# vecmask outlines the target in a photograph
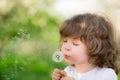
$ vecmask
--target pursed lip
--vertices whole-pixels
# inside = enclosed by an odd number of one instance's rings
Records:
[[[66,54],[64,54],[64,58],[69,58],[70,56]]]

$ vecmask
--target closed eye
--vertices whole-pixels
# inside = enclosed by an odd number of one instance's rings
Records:
[[[80,44],[76,43],[73,43],[73,45],[78,46]]]
[[[63,40],[64,43],[68,42],[66,41],[68,40]]]

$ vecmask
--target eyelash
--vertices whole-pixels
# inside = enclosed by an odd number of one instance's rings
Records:
[[[67,41],[68,40],[64,40],[62,41],[66,43]]]
[[[80,44],[73,43],[73,45],[78,46]],[[62,41],[65,43],[68,41],[66,40]]]
[[[79,44],[72,43],[74,44],[72,45],[78,46]]]

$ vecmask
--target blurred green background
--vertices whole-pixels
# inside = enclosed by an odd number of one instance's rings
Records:
[[[0,80],[51,80],[51,76],[54,68],[58,68],[63,69],[67,65],[64,61],[59,63],[54,62],[51,57],[52,57],[52,55],[58,48],[59,38],[59,34],[58,32],[59,26],[63,20],[60,15],[51,14],[49,11],[49,7],[53,4],[54,0],[0,0]]]

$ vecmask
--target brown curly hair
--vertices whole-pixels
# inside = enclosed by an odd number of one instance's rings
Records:
[[[63,23],[60,27],[60,46],[61,46],[63,38],[68,37],[75,37],[80,38],[80,40],[84,42],[87,46],[88,50],[89,62],[90,62],[97,66],[102,68],[105,67],[114,69],[116,72],[117,74],[118,72],[118,68],[116,63],[117,57],[118,52],[117,49],[114,37],[113,29],[113,25],[112,24],[109,20],[102,16],[94,14],[88,13],[84,14],[78,15],[74,17],[63,22]]]

